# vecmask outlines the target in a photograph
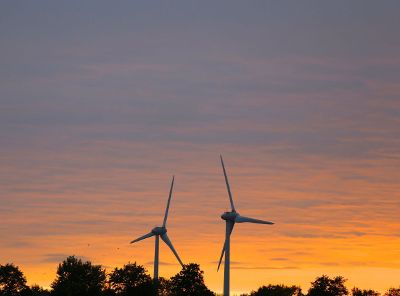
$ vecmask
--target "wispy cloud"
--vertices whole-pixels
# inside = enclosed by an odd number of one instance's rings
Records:
[[[79,254],[105,266],[121,266],[128,261],[136,261],[151,270],[154,245],[150,240],[133,246],[128,242],[162,222],[171,175],[176,174],[176,185],[170,211],[169,234],[184,262],[197,261],[204,267],[207,282],[214,288],[220,288],[220,277],[214,269],[223,244],[224,224],[219,215],[230,207],[217,155],[224,154],[235,202],[240,213],[277,222],[271,227],[242,224],[234,230],[232,238],[232,268],[243,270],[243,292],[252,288],[268,269],[269,280],[291,280],[308,286],[311,275],[325,271],[351,272],[360,265],[364,270],[382,269],[385,276],[375,283],[378,289],[392,285],[391,276],[396,275],[400,265],[397,261],[400,227],[398,216],[399,211],[400,113],[398,77],[400,73],[398,2],[364,3],[361,11],[357,3],[308,5],[292,3],[289,10],[287,4],[251,4],[229,3],[215,3],[212,10],[205,3],[183,4],[178,10],[166,4],[127,3],[110,6],[105,3],[96,3],[96,11],[89,0],[77,13],[75,5],[26,4],[23,9],[11,2],[2,6],[5,16],[0,27],[2,42],[0,69],[0,262],[15,261],[26,269],[28,280],[47,284],[54,278],[54,265],[70,254]],[[180,270],[170,251],[162,246],[163,275],[171,275]],[[374,278],[370,273],[353,272],[358,281]]]

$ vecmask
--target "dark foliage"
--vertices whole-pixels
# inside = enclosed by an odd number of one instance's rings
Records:
[[[153,286],[151,277],[147,273],[144,267],[135,263],[129,263],[122,268],[115,268],[109,276],[109,282],[111,290],[114,291],[115,295],[127,296],[128,295],[142,295],[144,296],[153,294]]]
[[[381,294],[373,290],[362,290],[357,288],[353,288],[352,291],[352,296],[378,296]]]
[[[191,264],[184,265],[183,269],[177,274],[170,279],[170,296],[185,296],[189,295],[194,296],[211,296],[215,294],[209,290],[206,286],[204,282],[203,271],[201,271],[198,264],[191,263]]]
[[[51,295],[50,291],[46,290],[41,287],[37,285],[32,285],[34,286],[31,286],[29,290],[30,290],[29,295],[32,296],[49,296]]]
[[[323,276],[317,278],[314,282],[311,283],[311,286],[308,292],[308,296],[339,296],[348,295],[348,291],[344,284],[346,280],[342,276],[338,276],[332,279],[325,275],[321,275]]]
[[[391,288],[383,295],[386,296],[400,296],[400,288]]]
[[[16,296],[25,295],[28,293],[29,289],[26,284],[26,279],[22,272],[18,267],[12,264],[8,264],[4,265],[0,265],[0,296]]]
[[[159,278],[158,287],[158,296],[168,296],[170,295],[169,290],[170,292],[170,282],[169,280],[162,277]]]
[[[249,294],[249,296],[302,296],[301,288],[296,286],[275,285],[267,285],[269,286],[264,286],[260,287],[257,291],[254,291]]]
[[[91,262],[83,262],[79,259],[73,256],[70,256],[59,265],[57,271],[57,278],[51,285],[53,289],[52,295],[59,296],[97,296],[102,294],[105,286],[106,275],[104,269],[102,269],[100,265],[92,265]]]
[[[121,268],[115,268],[109,275],[109,280],[106,284],[106,272],[100,265],[93,265],[89,262],[84,262],[71,255],[59,265],[57,271],[57,277],[51,285],[53,289],[49,291],[35,285],[28,287],[24,274],[13,264],[0,265],[0,296],[136,296],[155,296],[155,285],[144,267],[135,263],[129,263]],[[191,263],[187,265],[178,273],[169,280],[164,278],[159,278],[158,285],[158,296],[215,296],[216,294],[209,290],[204,282],[203,272],[198,264]],[[312,282],[307,296],[345,296],[350,294],[344,285],[347,280],[340,276],[331,278],[323,274]],[[242,296],[304,296],[299,286],[270,285],[263,286],[249,294],[242,294]],[[373,290],[362,290],[354,287],[351,291],[351,296],[380,296],[381,294]],[[383,296],[400,296],[400,288],[390,288]]]

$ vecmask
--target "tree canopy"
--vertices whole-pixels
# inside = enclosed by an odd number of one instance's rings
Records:
[[[115,295],[119,295],[123,296],[128,295],[152,295],[153,289],[152,280],[143,266],[139,265],[135,263],[129,263],[123,266],[123,268],[115,268],[109,276],[109,280],[110,288],[114,291]]]
[[[190,263],[191,264],[184,265],[183,269],[177,274],[170,279],[170,296],[184,296],[188,295],[195,296],[211,296],[215,294],[207,288],[204,282],[203,272],[198,264]]]
[[[352,296],[378,296],[381,294],[373,290],[362,290],[357,288],[353,288],[352,291]]]
[[[50,291],[46,290],[41,287],[37,285],[34,285],[29,288],[30,290],[29,295],[32,296],[49,296],[51,295]]]
[[[249,296],[299,296],[303,295],[301,291],[301,288],[297,286],[274,285],[267,285],[269,286],[264,286],[260,287],[257,291],[254,291],[249,294]]]
[[[18,296],[23,294],[27,292],[28,290],[27,282],[25,277],[18,267],[12,264],[8,264],[4,265],[0,265],[0,296]]]
[[[348,291],[344,284],[346,280],[343,277],[339,276],[330,279],[327,275],[322,275],[321,277],[317,277],[315,281],[311,283],[311,286],[308,292],[308,296],[341,296],[348,295]]]
[[[53,291],[52,295],[59,296],[97,296],[101,294],[104,289],[106,280],[106,274],[104,269],[99,265],[92,265],[90,261],[85,262],[73,256],[70,256],[60,264],[59,264],[55,281],[51,285]]]
[[[391,288],[383,295],[386,296],[400,296],[400,288]]]

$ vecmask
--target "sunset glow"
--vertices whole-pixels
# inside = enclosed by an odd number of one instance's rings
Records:
[[[108,270],[135,261],[153,272],[154,238],[130,245],[130,241],[162,223],[171,177],[175,174],[175,187],[168,220],[168,234],[184,263],[197,262],[204,271],[206,283],[213,291],[222,292],[223,272],[217,272],[217,265],[224,239],[225,223],[219,216],[230,207],[219,157],[223,153],[235,203],[242,215],[276,222],[272,226],[240,224],[232,234],[231,259],[231,291],[247,292],[264,284],[297,284],[306,292],[312,280],[322,274],[341,275],[348,279],[347,286],[382,291],[400,284],[400,37],[399,1],[276,2],[149,2],[69,1],[6,1],[1,4],[0,95],[0,265],[12,261],[24,271],[29,283],[49,287],[59,263],[71,254],[104,266]],[[160,276],[170,277],[181,269],[170,250],[160,244]]]

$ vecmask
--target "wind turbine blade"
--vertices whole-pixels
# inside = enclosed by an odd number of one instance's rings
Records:
[[[224,244],[224,245],[222,250],[218,266],[217,270],[218,272],[222,261],[222,259],[223,257],[225,252],[226,238]],[[230,223],[228,224],[229,230],[228,228],[229,232],[229,236],[230,236],[232,232],[234,227],[234,223]]]
[[[247,223],[245,222],[260,224],[267,224],[271,225],[275,223],[267,221],[252,218],[248,217],[246,217],[238,215],[235,219],[235,222],[240,223]]]
[[[183,264],[179,256],[171,242],[166,233],[162,234],[164,235],[161,235],[162,240],[165,242],[172,251],[177,259],[183,268]]]
[[[172,195],[173,188],[174,184],[174,175],[173,177],[170,189],[169,196],[168,200],[165,214],[163,223],[163,227],[165,227],[167,220],[169,209],[171,199]]]
[[[225,242],[224,245],[222,249],[221,255],[219,261],[217,270],[218,272],[220,267],[225,251]]]
[[[225,168],[223,160],[222,155],[220,155],[221,162],[223,170],[226,183],[227,189],[229,195],[231,206],[232,211],[235,211],[235,209],[232,196],[229,183]]]
[[[130,243],[134,243],[145,239],[151,237],[155,235],[151,232],[149,233],[144,235],[130,242]]]

